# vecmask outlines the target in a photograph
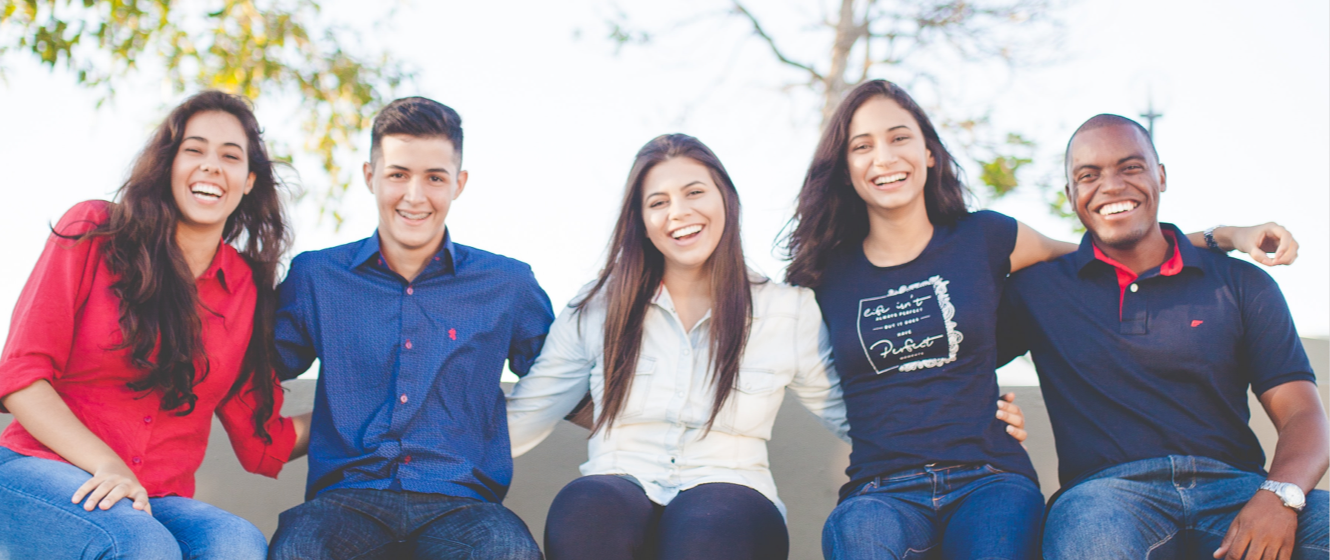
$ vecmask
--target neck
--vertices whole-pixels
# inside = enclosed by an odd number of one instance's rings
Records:
[[[190,269],[192,276],[196,278],[203,274],[211,264],[221,242],[222,228],[218,227],[203,229],[194,227],[184,223],[178,223],[176,231],[176,244],[181,251]]]
[[[663,283],[676,303],[681,299],[687,299],[704,298],[709,300],[711,295],[711,273],[709,266],[688,267],[672,266],[667,262],[663,276]]]
[[[868,208],[869,232],[863,243],[864,254],[874,266],[894,266],[910,262],[919,256],[932,238],[934,226],[928,218],[926,207],[922,195],[915,202],[904,208],[894,209]]]
[[[407,248],[394,244],[385,243],[380,235],[380,253],[388,267],[409,282],[413,281],[428,264],[432,257],[437,254],[443,243],[443,235],[435,244],[428,244],[419,248]]]
[[[1166,262],[1171,255],[1171,245],[1160,227],[1156,225],[1143,237],[1129,244],[1121,244],[1114,247],[1095,239],[1096,246],[1108,257],[1139,274],[1159,266]]]

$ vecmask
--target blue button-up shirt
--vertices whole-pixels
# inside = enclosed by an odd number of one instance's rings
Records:
[[[331,488],[368,488],[429,493],[501,501],[511,482],[512,464],[504,398],[499,382],[506,359],[512,372],[524,376],[538,354],[553,319],[551,303],[525,263],[452,242],[447,235],[441,249],[411,283],[384,264],[377,234],[361,241],[296,256],[279,291],[280,303],[275,330],[283,380],[305,372],[317,357],[320,363],[311,432],[306,500]]]

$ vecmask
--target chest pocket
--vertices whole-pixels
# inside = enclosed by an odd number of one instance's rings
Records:
[[[651,357],[640,357],[634,374],[634,378],[617,420],[623,420],[647,417],[648,408],[652,402],[651,395],[654,389],[655,382],[656,360]]]
[[[734,392],[730,397],[731,403],[717,420],[717,424],[729,426],[736,434],[767,437],[783,396],[783,386],[778,384],[775,372],[768,369],[740,368]]]

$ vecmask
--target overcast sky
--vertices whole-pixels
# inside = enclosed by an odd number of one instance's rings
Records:
[[[723,0],[619,3],[634,22],[664,34],[654,44],[616,49],[605,37],[612,3],[589,0],[582,2],[420,2],[403,4],[393,19],[366,36],[365,43],[382,45],[420,70],[414,93],[429,96],[457,109],[464,118],[469,186],[447,219],[455,240],[529,262],[559,310],[598,270],[632,156],[648,139],[667,131],[694,134],[713,148],[731,172],[741,194],[745,245],[751,265],[779,279],[784,264],[772,255],[772,241],[787,218],[817,136],[819,102],[797,88],[801,74],[778,64],[737,18],[718,16],[676,28],[688,13],[723,10]],[[1330,9],[1325,1],[1179,2],[1085,0],[1065,10],[1066,42],[1050,53],[1061,62],[1009,74],[996,68],[943,71],[949,115],[989,110],[995,123],[1039,141],[1038,159],[1045,173],[1054,166],[1069,133],[1084,119],[1101,112],[1138,116],[1151,89],[1164,116],[1156,123],[1156,142],[1170,179],[1160,216],[1190,232],[1215,224],[1251,224],[1275,219],[1295,232],[1302,247],[1297,265],[1270,271],[1285,292],[1301,334],[1321,337],[1330,333],[1330,219]],[[114,102],[95,108],[96,95],[76,87],[71,76],[10,55],[0,93],[0,166],[7,171],[9,202],[1,206],[0,334],[7,331],[10,311],[53,222],[76,201],[110,197],[149,131],[182,96],[148,73],[118,89]],[[370,195],[358,184],[345,199],[346,224],[336,233],[307,203],[296,209],[297,247],[304,251],[352,241],[372,234],[377,219]],[[809,31],[808,13],[795,2],[771,1],[758,11],[788,52],[814,61],[826,54],[826,37]],[[1069,226],[1047,215],[1037,188],[1026,188],[992,206],[1056,237],[1075,241]],[[272,139],[299,146],[299,123],[279,98],[259,102],[259,116]],[[327,188],[310,157],[296,154],[305,190]],[[366,133],[344,166],[357,169],[369,149]],[[366,17],[358,4],[331,8],[330,16]],[[883,69],[881,77],[908,80]],[[940,99],[919,99],[934,108]]]

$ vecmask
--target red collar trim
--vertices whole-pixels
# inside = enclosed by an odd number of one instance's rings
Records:
[[[1126,266],[1112,259],[1102,252],[1098,246],[1092,244],[1095,258],[1111,266],[1115,269],[1120,295],[1119,317],[1121,321],[1122,306],[1128,286],[1140,276]],[[1183,268],[1183,261],[1176,236],[1173,231],[1166,228],[1161,228],[1164,235],[1169,242],[1172,249],[1172,256],[1160,266],[1160,276],[1171,276],[1179,274]]]

